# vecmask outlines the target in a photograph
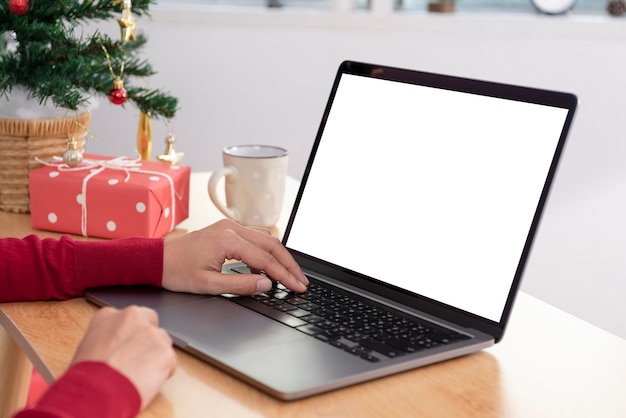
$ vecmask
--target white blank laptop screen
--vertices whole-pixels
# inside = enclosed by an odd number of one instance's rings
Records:
[[[567,115],[566,109],[344,74],[341,79],[287,243],[288,247],[415,293],[456,307],[496,322],[500,320],[533,218]]]

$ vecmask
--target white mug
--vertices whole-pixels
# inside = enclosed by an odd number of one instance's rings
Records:
[[[224,167],[213,172],[208,182],[208,192],[212,201],[225,216],[241,224],[249,226],[274,227],[278,221],[283,204],[287,171],[288,154],[286,150],[280,147],[263,145],[239,145],[223,148],[223,161]],[[224,178],[224,183],[226,202],[222,202],[217,193],[217,188],[220,178]]]

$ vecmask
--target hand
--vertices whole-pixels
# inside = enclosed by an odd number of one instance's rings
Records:
[[[144,307],[133,306],[119,310],[109,307],[101,308],[94,316],[75,354],[72,364],[84,361],[103,361],[127,377],[133,384],[138,391],[141,398],[141,410],[145,408],[159,392],[163,383],[175,372],[177,359],[172,344],[172,340],[164,330],[158,327],[158,317],[156,311]]]
[[[272,285],[271,280],[278,281],[295,292],[304,292],[309,282],[291,255],[277,238],[273,237],[267,229],[242,226],[233,221],[224,219],[206,228],[178,237],[166,239],[164,246],[164,261],[162,286],[169,290],[205,294],[220,294],[227,293],[244,295],[261,293],[270,289]],[[221,274],[222,265],[228,259],[241,260],[254,270],[252,274]],[[255,274],[262,270],[268,275]]]

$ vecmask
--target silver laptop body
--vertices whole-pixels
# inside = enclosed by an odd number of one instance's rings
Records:
[[[161,325],[170,333],[178,347],[282,400],[298,399],[475,352],[501,341],[538,224],[578,101],[570,94],[348,61],[339,67],[283,241],[317,289],[337,299],[329,302],[276,289],[286,304],[279,309],[265,295],[244,298],[182,294],[144,286],[89,289],[87,299],[97,304],[123,307],[132,304],[151,306],[159,312]],[[371,319],[344,320],[348,312],[361,310],[394,319],[393,325],[373,324]],[[239,263],[224,265],[224,271],[235,274],[245,267]],[[414,337],[420,320],[433,330]],[[348,322],[360,325],[360,331],[344,331]]]

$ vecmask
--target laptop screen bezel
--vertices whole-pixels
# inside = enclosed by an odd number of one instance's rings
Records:
[[[496,343],[502,338],[513,306],[547,198],[564,148],[567,135],[570,130],[578,100],[574,94],[567,93],[432,73],[345,60],[339,67],[327,103],[283,238],[283,242],[303,269],[309,269],[393,301],[460,325],[477,329],[493,336]],[[288,239],[324,130],[341,79],[344,74],[348,74],[439,88],[442,89],[538,104],[562,108],[568,111],[529,230],[501,316],[498,322],[464,311],[417,294],[407,292],[358,273],[307,255],[289,247]]]

